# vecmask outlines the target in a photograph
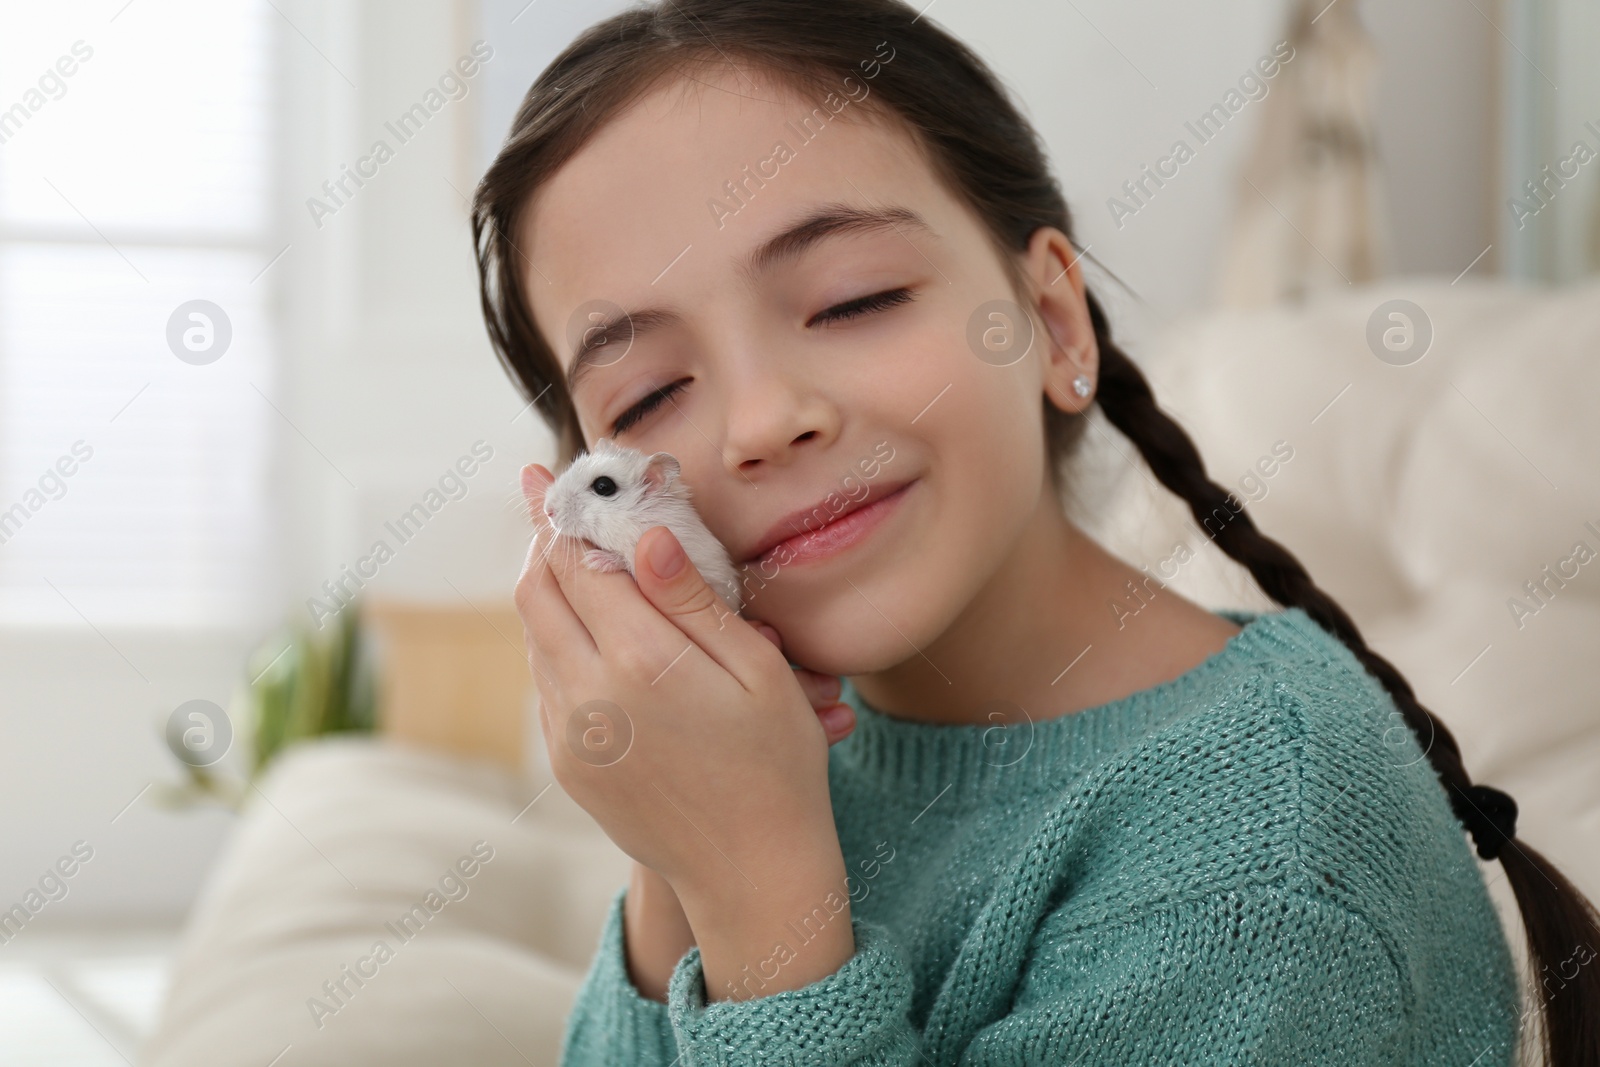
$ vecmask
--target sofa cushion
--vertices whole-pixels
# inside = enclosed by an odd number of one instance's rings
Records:
[[[1577,556],[1576,541],[1600,555],[1600,424],[1590,414],[1600,393],[1600,279],[1555,290],[1484,281],[1400,278],[1323,295],[1301,306],[1195,314],[1173,322],[1138,357],[1159,402],[1191,434],[1213,480],[1237,493],[1261,532],[1285,546],[1352,617],[1370,645],[1397,666],[1425,705],[1453,731],[1473,778],[1503,788],[1520,802],[1518,835],[1553,859],[1594,900],[1600,901],[1600,665],[1600,561],[1565,565],[1570,577],[1520,629],[1507,605],[1545,568]],[[1153,570],[1178,542],[1202,547],[1169,583],[1182,594],[1212,607],[1274,608],[1245,571],[1202,536],[1184,504],[1155,482],[1129,442],[1099,422],[1073,472],[1083,480],[1074,517],[1126,560]],[[1377,359],[1366,337],[1374,309],[1398,297],[1416,302],[1432,323],[1432,345],[1421,359],[1402,367]],[[1293,448],[1293,458],[1259,467],[1279,440]]]
[[[489,1065],[555,1062],[568,1009],[594,950],[609,899],[627,878],[628,860],[559,787],[521,779],[498,768],[370,737],[337,736],[293,747],[280,756],[248,804],[189,917],[161,1021],[144,1054],[148,1067],[262,1067],[293,1046],[281,1062],[301,1067],[375,1063],[405,1067],[457,1062]]]

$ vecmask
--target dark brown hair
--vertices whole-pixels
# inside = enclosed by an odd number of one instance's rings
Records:
[[[665,0],[659,5],[635,7],[590,27],[552,62],[528,91],[503,146],[477,188],[471,212],[482,305],[492,343],[504,367],[556,434],[562,464],[585,447],[574,406],[564,387],[560,363],[538,330],[524,296],[528,260],[512,239],[534,193],[607,122],[658,85],[710,70],[771,73],[778,82],[818,101],[848,93],[859,110],[908,131],[943,185],[974,211],[997,250],[1019,299],[1032,299],[1016,258],[1039,227],[1053,226],[1072,238],[1071,216],[1038,137],[983,62],[972,51],[900,0]],[[1181,498],[1228,556],[1248,569],[1262,590],[1283,607],[1298,607],[1342,642],[1384,686],[1421,744],[1482,859],[1499,858],[1518,903],[1536,976],[1578,946],[1600,947],[1600,918],[1593,906],[1545,857],[1514,836],[1515,805],[1505,793],[1472,783],[1450,731],[1419,703],[1399,671],[1367,646],[1353,622],[1283,546],[1259,532],[1241,503],[1209,477],[1189,436],[1156,404],[1144,375],[1118,346],[1098,298],[1085,292],[1100,360],[1098,403],[1108,420],[1136,446],[1158,481]],[[1554,1067],[1600,1064],[1600,979],[1595,968],[1582,968],[1571,982],[1539,1001],[1546,1059]],[[1087,414],[1067,414],[1043,398],[1052,480],[1059,492],[1059,467],[1084,432]],[[860,98],[849,79],[872,90]]]

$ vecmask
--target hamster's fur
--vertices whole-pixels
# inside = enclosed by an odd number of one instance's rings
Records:
[[[646,454],[601,437],[591,451],[579,454],[545,491],[544,499],[557,533],[589,541],[597,547],[585,553],[584,563],[592,569],[606,571],[626,570],[632,576],[636,545],[646,530],[657,525],[668,526],[706,582],[737,615],[743,603],[736,569],[723,545],[708,531],[691,503],[689,486],[681,480],[679,463],[669,452]]]

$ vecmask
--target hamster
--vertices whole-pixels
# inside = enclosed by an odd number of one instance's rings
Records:
[[[557,533],[586,540],[596,546],[582,557],[586,566],[599,571],[625,570],[633,576],[635,548],[646,529],[659,525],[668,526],[711,589],[737,614],[743,606],[737,571],[723,545],[708,531],[691,503],[689,486],[681,480],[679,463],[669,452],[646,454],[601,437],[592,450],[578,455],[553,481],[544,494],[545,511]]]

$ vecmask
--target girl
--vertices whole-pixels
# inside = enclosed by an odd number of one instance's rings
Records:
[[[582,567],[580,543],[541,527],[517,588],[554,776],[634,861],[566,1027],[563,1064],[1511,1064],[1519,1041],[1518,989],[1511,953],[1462,831],[1514,886],[1537,972],[1550,1063],[1600,1064],[1597,913],[1515,830],[1512,798],[1469,779],[1453,739],[1301,566],[1207,475],[1189,438],[1158,406],[1083,280],[1068,211],[1035,134],[976,55],[899,0],[666,0],[611,17],[582,34],[534,83],[477,192],[472,216],[485,315],[499,358],[557,435],[563,463],[600,438],[676,457],[702,517],[742,570],[746,617],[729,616],[664,526],[640,539],[634,576]],[[1143,577],[1064,518],[1062,472],[1096,403],[1212,536],[1284,611],[1214,613],[1158,588],[1132,618],[1116,607]],[[550,471],[530,464],[522,486],[536,518]]]

